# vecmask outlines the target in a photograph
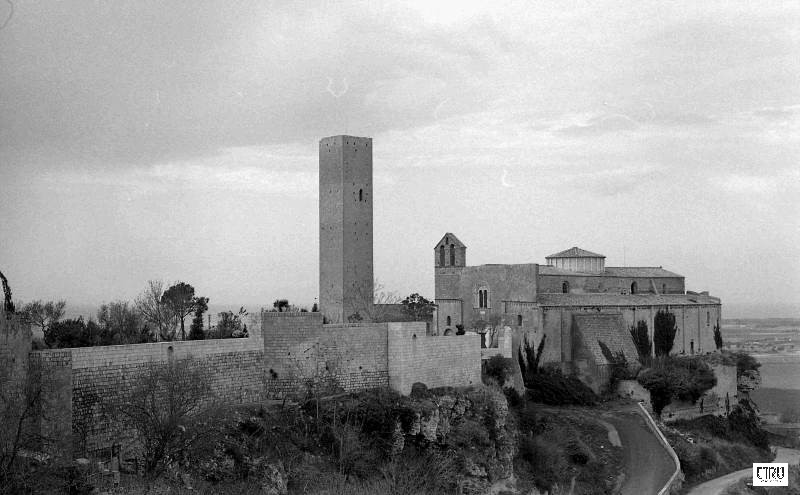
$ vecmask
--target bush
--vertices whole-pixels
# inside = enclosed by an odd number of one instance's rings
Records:
[[[535,475],[534,481],[539,488],[549,490],[556,484],[565,482],[570,479],[569,472],[569,466],[565,458],[564,453],[558,445],[539,436],[525,436],[521,441],[519,447],[519,456],[530,465],[530,469]]]
[[[641,385],[649,391],[654,412],[659,416],[662,410],[673,400],[688,401],[694,403],[707,391],[716,386],[716,378],[711,368],[699,357],[686,357],[682,358],[664,357],[656,362],[656,366],[640,373],[637,379]]]
[[[500,387],[504,387],[507,382],[513,373],[513,360],[509,358],[506,358],[500,355],[495,355],[486,361],[485,366],[485,374],[497,381]]]
[[[559,370],[541,370],[536,374],[529,374],[526,384],[526,395],[530,400],[550,405],[574,405],[591,406],[597,403],[598,398],[591,389],[576,377],[563,375]]]
[[[213,395],[210,391],[210,378],[207,370],[190,358],[164,363],[151,363],[135,380],[133,389],[118,401],[106,403],[105,407],[112,418],[126,427],[136,431],[142,448],[145,472],[150,475],[157,475],[163,472],[171,461],[182,458],[193,447],[216,433],[217,423],[215,415],[218,411],[213,402]]]

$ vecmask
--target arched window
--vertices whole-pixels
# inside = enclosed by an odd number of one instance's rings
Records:
[[[518,326],[522,326],[523,323],[523,319],[522,315],[518,315],[517,320],[517,324]]]
[[[638,287],[638,286],[637,282],[633,281],[630,287],[630,293],[632,294],[636,294]]]
[[[445,248],[444,245],[440,246],[439,259],[439,265],[442,267],[446,266],[445,265]]]
[[[706,325],[709,326],[710,324],[710,312],[707,312],[707,320]]]
[[[455,248],[454,244],[450,244],[450,264],[451,266],[455,266]]]
[[[446,325],[449,326],[451,325],[451,316],[447,316],[446,319]]]
[[[478,308],[489,308],[488,292],[488,288],[480,288],[478,291]]]
[[[363,189],[359,189],[359,201],[363,201]]]
[[[562,284],[562,293],[569,293],[569,285],[568,281],[564,281]]]

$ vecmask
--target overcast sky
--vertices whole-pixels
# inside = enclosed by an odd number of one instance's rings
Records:
[[[774,303],[800,308],[800,2],[564,2],[319,2],[300,5],[280,2],[38,1],[0,2],[0,81],[0,268],[9,278],[16,300],[65,298],[75,304],[135,298],[149,279],[188,281],[215,303],[266,305],[279,296],[310,306],[318,291],[318,139],[344,133],[374,138],[374,273],[389,290],[433,296],[433,246],[447,230],[466,243],[468,264],[543,262],[546,255],[575,246],[607,255],[607,265],[660,266],[685,275],[688,289],[711,291],[726,303]]]

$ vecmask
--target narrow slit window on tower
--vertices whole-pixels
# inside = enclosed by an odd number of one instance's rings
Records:
[[[522,315],[518,315],[517,320],[517,324],[518,326],[522,326],[523,324],[523,319]]]
[[[455,265],[455,248],[454,244],[450,244],[450,265],[453,266]]]
[[[667,290],[666,288],[666,284],[662,284],[662,294],[666,294]]]
[[[707,320],[706,325],[709,326],[710,324],[710,312],[707,312]]]
[[[445,267],[445,248],[443,244],[441,247],[440,245],[439,261],[439,265],[443,267],[444,265]]]
[[[630,287],[630,293],[632,294],[636,294],[638,287],[638,286],[637,282],[633,281]]]
[[[363,201],[363,189],[360,189],[359,192],[359,201]]]
[[[562,284],[562,293],[569,293],[569,283],[566,281],[565,280]]]
[[[451,325],[451,316],[447,316],[446,319],[446,325],[449,326]]]

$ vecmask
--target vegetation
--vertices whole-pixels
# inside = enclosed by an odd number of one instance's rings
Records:
[[[713,335],[716,349],[721,350],[723,346],[723,340],[720,328],[719,320],[718,320],[714,327],[713,331]]]
[[[194,312],[198,302],[195,296],[195,290],[193,286],[184,282],[178,282],[165,290],[161,297],[161,302],[176,320],[180,322],[181,340],[186,340],[185,325],[185,318]]]
[[[688,420],[679,420],[672,422],[665,432],[679,459],[688,484],[695,484],[733,471],[750,467],[753,462],[769,462],[772,458],[767,439],[767,433],[761,429],[757,414],[745,403],[734,407],[727,418],[708,415]]]
[[[153,329],[157,336],[158,340],[165,340],[170,341],[175,339],[175,335],[177,324],[174,312],[170,310],[163,298],[164,290],[162,281],[150,280],[147,287],[137,298],[135,302],[135,307],[142,317]]]
[[[50,301],[45,302],[41,300],[37,300],[23,305],[19,312],[23,314],[23,318],[32,325],[40,328],[43,333],[49,329],[51,325],[57,322],[63,317],[66,303],[63,299],[56,302]]]
[[[201,340],[205,338],[204,325],[203,317],[205,312],[208,311],[208,303],[209,299],[204,297],[197,297],[194,314],[190,327],[189,340]]]
[[[214,418],[218,412],[210,388],[210,376],[208,371],[190,358],[164,363],[152,363],[136,380],[135,386],[119,400],[105,404],[108,414],[125,427],[135,430],[142,445],[145,473],[153,477],[164,472],[170,462],[183,459],[185,454],[202,441],[211,437],[215,433]]]
[[[248,314],[244,307],[240,307],[238,313],[234,313],[229,311],[218,313],[218,318],[217,323],[213,329],[209,331],[207,337],[212,339],[235,338],[239,338],[248,337],[247,325],[244,323],[244,319]]]
[[[152,337],[149,333],[149,329],[145,329],[140,315],[125,301],[117,301],[101,305],[97,315],[98,323],[101,329],[102,341],[101,345],[126,344],[133,344],[152,341]]]
[[[677,328],[674,314],[664,310],[659,310],[654,317],[654,335],[653,339],[654,353],[656,357],[665,356],[669,356],[674,344],[674,340],[677,332]]]
[[[53,323],[47,330],[44,335],[44,340],[46,345],[51,348],[66,348],[85,347],[101,345],[109,345],[111,342],[110,335],[104,331],[97,323],[92,320],[85,322],[81,316],[80,318],[63,320]]]
[[[800,466],[796,465],[789,465],[788,472],[788,486],[776,486],[770,487],[766,486],[762,487],[760,493],[764,495],[800,495]],[[750,479],[748,478],[742,480],[726,489],[722,493],[722,495],[752,495],[754,492],[752,488],[747,485]]]
[[[639,361],[644,364],[648,362],[652,355],[652,344],[648,330],[647,322],[643,320],[639,320],[635,326],[631,326],[629,331],[638,353]]]
[[[627,359],[623,351],[613,352],[604,342],[600,341],[598,343],[602,353],[610,365],[611,371],[606,391],[613,394],[620,380],[627,380],[633,378]]]
[[[688,401],[694,403],[707,391],[716,386],[716,378],[711,367],[700,357],[664,357],[656,360],[651,368],[646,369],[639,374],[637,378],[640,384],[650,392],[651,404],[656,415],[660,416],[662,409],[675,400]]]
[[[417,293],[413,293],[405,298],[401,301],[404,311],[413,321],[429,321],[432,317],[434,307],[434,303],[426,298]]]
[[[510,379],[513,373],[513,360],[509,358],[506,358],[501,355],[494,355],[485,362],[485,374],[497,382],[500,387],[504,387],[505,385]]]

